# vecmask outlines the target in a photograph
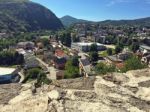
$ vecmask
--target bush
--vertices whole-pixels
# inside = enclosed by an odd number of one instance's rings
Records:
[[[78,66],[74,66],[72,62],[72,60],[71,60],[67,61],[67,62],[65,66],[65,69],[64,78],[68,79],[69,78],[75,78],[79,76],[79,70]]]
[[[124,69],[123,67],[121,71],[123,72],[126,72],[130,70],[134,70],[146,68],[148,66],[144,64],[143,64],[139,58],[135,56],[133,56],[130,58],[126,61],[125,60],[125,64]]]
[[[37,68],[33,68],[27,71],[27,75],[28,79],[37,79],[38,75],[41,73],[41,69]]]
[[[113,53],[112,49],[110,48],[107,49],[107,54],[110,55],[114,54]]]
[[[42,84],[46,84],[49,85],[52,81],[49,79],[47,77],[45,73],[40,73],[37,78],[37,83],[35,85],[36,87],[40,87]]]
[[[99,74],[106,74],[111,72],[115,72],[116,71],[116,67],[112,65],[107,65],[103,63],[98,63],[95,68],[96,73]]]

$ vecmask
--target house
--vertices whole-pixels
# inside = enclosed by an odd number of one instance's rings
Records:
[[[106,36],[101,36],[103,35],[96,34],[95,37],[95,42],[105,43],[106,39]]]
[[[132,57],[132,53],[130,52],[123,52],[117,55],[114,55],[106,57],[106,61],[108,64],[112,64],[116,66],[116,67],[120,69],[124,67],[124,61],[130,58],[131,55]]]
[[[79,59],[79,70],[81,75],[88,77],[91,73],[91,65],[89,61],[90,60],[86,58],[84,59]]]
[[[106,59],[107,63],[114,64],[122,63],[124,61],[120,59],[119,59],[117,55],[112,55],[114,56],[110,56],[106,57]]]
[[[150,52],[150,46],[144,45],[140,45],[140,49],[142,53],[145,53]]]
[[[56,49],[55,52],[55,56],[53,58],[53,63],[55,68],[60,69],[64,69],[65,67],[65,65],[67,61],[67,59],[66,59],[64,51],[60,49]]]
[[[89,51],[92,44],[96,44],[97,46],[97,50],[100,51],[106,50],[106,48],[103,44],[97,43],[92,43],[88,42],[90,43],[86,42],[88,43],[82,42],[78,42],[80,43],[72,43],[71,48],[74,49],[79,50],[77,51],[88,52]]]
[[[9,83],[18,82],[20,80],[20,76],[18,74],[18,69],[14,68],[8,68],[0,67],[0,84],[5,84]]]
[[[55,68],[60,69],[64,69],[65,67],[66,62],[67,62],[66,58],[62,57],[63,58],[54,57],[53,61],[54,65]]]
[[[65,57],[65,55],[64,51],[60,49],[56,49],[55,52],[55,56],[59,58],[64,57]]]
[[[130,52],[122,52],[124,53],[119,53],[118,56],[118,58],[124,61],[127,60],[131,55],[132,57],[132,53]]]
[[[21,48],[27,50],[33,50],[35,46],[35,44],[34,43],[29,41],[30,42],[20,42],[17,44],[17,48],[20,49]]]
[[[124,60],[120,59],[119,58],[117,55],[112,55],[114,56],[109,56],[105,58],[106,62],[107,63],[111,65],[115,65],[118,69],[120,69],[124,67]]]

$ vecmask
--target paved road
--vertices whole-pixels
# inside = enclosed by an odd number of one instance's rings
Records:
[[[38,58],[36,58],[39,62],[40,64],[47,68],[47,72],[48,70],[49,74],[47,74],[47,77],[52,80],[56,80],[56,74],[57,70],[53,67],[51,66],[50,68],[49,65],[45,63],[45,62]]]

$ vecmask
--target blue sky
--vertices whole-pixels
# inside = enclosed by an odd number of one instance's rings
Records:
[[[69,15],[80,19],[84,19],[88,20],[99,21],[109,19],[117,20],[122,19],[133,19],[146,17],[150,17],[150,0],[30,0],[38,3],[39,3],[45,6],[55,13],[57,17],[61,17],[65,15]]]

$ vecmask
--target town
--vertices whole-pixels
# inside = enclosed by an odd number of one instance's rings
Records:
[[[44,83],[49,84],[52,80],[56,80],[72,78],[93,76],[98,75],[102,75],[107,73],[118,72],[126,72],[130,70],[134,70],[139,69],[150,67],[150,31],[149,27],[141,27],[135,26],[131,27],[129,26],[125,27],[117,26],[105,26],[97,24],[91,24],[77,23],[73,27],[55,32],[48,31],[40,33],[23,33],[19,35],[23,37],[19,41],[19,36],[16,40],[13,38],[9,39],[7,33],[0,33],[0,46],[1,50],[0,55],[0,62],[1,68],[0,83],[7,83],[16,82],[20,83],[31,82],[36,80],[38,86]]]
[[[150,0],[0,0],[0,112],[150,112],[150,12]]]

